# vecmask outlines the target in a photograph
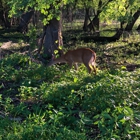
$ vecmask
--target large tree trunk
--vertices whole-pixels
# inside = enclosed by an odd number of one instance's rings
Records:
[[[88,20],[90,20],[89,11],[90,13],[90,8],[86,8],[85,11],[85,18],[83,28],[84,31],[87,31],[88,29]],[[94,31],[94,26],[93,29]]]
[[[59,48],[62,48],[63,44],[62,33],[62,13],[60,13],[60,20],[58,20],[55,18],[54,18],[48,22],[50,23],[46,25],[45,25],[43,29],[43,33],[38,40],[38,43],[37,43],[39,47],[38,52],[39,55],[41,53],[39,52],[43,49],[41,48],[44,47],[43,52],[44,55],[42,56],[45,56],[45,62],[43,57],[43,59],[40,57],[43,62],[46,63],[46,60],[52,59],[56,54],[55,50],[57,50],[59,55],[61,56],[63,53],[63,51]],[[60,10],[61,11],[62,11],[61,7]]]
[[[60,19],[59,21],[56,19],[52,19],[46,27],[46,35],[44,39],[45,39],[44,46],[44,54],[48,56],[47,57],[48,59],[52,57],[52,55],[56,55],[54,54],[54,50],[58,50],[58,52],[61,56],[63,54],[62,50],[59,49],[59,46],[63,46],[62,35],[62,24]]]
[[[8,14],[5,9],[5,12],[3,9],[0,13],[0,16],[1,20],[3,23],[5,27],[6,28],[10,28],[11,27],[10,23],[8,19]]]
[[[17,26],[17,31],[21,32],[22,33],[26,33],[28,30],[28,25],[34,13],[34,11],[32,10],[28,12],[27,12],[23,14],[22,14],[20,22],[18,28]]]
[[[65,17],[67,20],[67,22],[72,22],[73,20],[73,10],[71,5],[67,5],[66,8],[66,17]]]
[[[88,26],[88,27],[90,30],[91,32],[91,30],[95,31],[95,30],[99,31],[99,20],[98,15],[95,15],[94,19],[92,20]]]
[[[97,12],[93,12],[96,13],[93,15],[95,15],[93,19],[88,26],[88,27],[91,31],[92,28],[94,32],[96,29],[98,32],[99,30],[99,14],[103,11],[100,10],[102,6],[102,0],[100,0],[98,4],[98,8]],[[94,30],[94,29],[95,29],[95,30]]]
[[[129,31],[127,30],[132,30],[133,27],[137,19],[139,18],[140,14],[140,8],[133,16],[133,17],[132,21],[128,23],[125,29],[125,30]]]
[[[11,27],[10,22],[8,16],[8,11],[9,13],[8,9],[9,10],[7,5],[5,5],[5,2],[1,0],[0,3],[0,18],[3,23],[5,27],[6,28],[10,28]]]

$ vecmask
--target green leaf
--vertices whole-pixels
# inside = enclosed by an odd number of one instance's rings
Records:
[[[74,79],[74,83],[75,83],[79,80],[78,79],[76,76]]]
[[[103,113],[102,116],[106,119],[112,119],[112,117],[107,113]]]
[[[121,68],[122,70],[126,70],[126,66],[122,66]]]
[[[54,54],[58,54],[58,50],[56,50],[55,49]]]

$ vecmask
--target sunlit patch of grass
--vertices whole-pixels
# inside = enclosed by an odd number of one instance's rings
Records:
[[[11,37],[9,38],[15,37],[20,38],[24,37],[24,35],[18,32],[10,32],[8,33],[3,33],[2,35],[5,37]]]

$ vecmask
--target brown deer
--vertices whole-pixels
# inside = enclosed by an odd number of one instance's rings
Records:
[[[93,72],[91,71],[94,70],[96,76],[96,66],[95,68],[96,53],[94,51],[88,48],[80,48],[75,50],[70,50],[60,57],[55,59],[53,59],[49,62],[47,66],[56,65],[54,64],[61,63],[68,63],[68,64],[70,67],[71,68],[73,64],[74,66],[76,71],[78,68],[77,63],[83,63],[87,68],[89,73]]]

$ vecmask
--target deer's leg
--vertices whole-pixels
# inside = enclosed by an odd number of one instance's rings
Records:
[[[97,71],[95,65],[92,65],[95,75],[96,75]]]
[[[95,76],[97,72],[96,68],[95,63],[96,62],[92,62],[91,66],[92,64],[92,67],[93,71],[94,69]]]
[[[73,64],[71,63],[73,62],[68,62],[68,64],[71,70]]]
[[[92,71],[92,69],[90,65],[91,64],[86,63],[83,64],[87,67],[89,73],[93,72]]]

